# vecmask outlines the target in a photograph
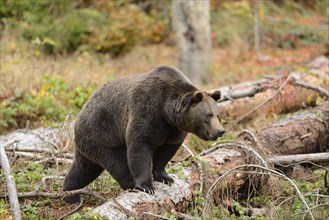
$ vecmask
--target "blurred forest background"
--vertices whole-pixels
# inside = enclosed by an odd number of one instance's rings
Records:
[[[60,1],[10,0],[1,0],[0,14],[1,42],[1,68],[0,73],[1,81],[0,96],[1,110],[0,133],[16,128],[22,128],[34,125],[54,125],[64,120],[65,116],[71,111],[76,115],[92,92],[102,84],[121,75],[145,72],[156,66],[165,64],[178,66],[178,53],[172,28],[171,1],[151,0],[120,0],[112,1],[82,0]],[[212,52],[212,60],[209,78],[211,83],[202,85],[203,88],[213,88],[259,78],[264,74],[272,72],[278,67],[295,68],[325,51],[325,44],[328,43],[327,14],[328,1],[324,0],[305,1],[301,0],[277,0],[259,1],[258,10],[260,25],[260,43],[261,57],[254,47],[254,12],[251,1],[211,0],[210,5]]]

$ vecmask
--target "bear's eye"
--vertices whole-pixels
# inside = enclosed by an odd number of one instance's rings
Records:
[[[212,118],[213,116],[213,114],[207,114],[207,118]]]

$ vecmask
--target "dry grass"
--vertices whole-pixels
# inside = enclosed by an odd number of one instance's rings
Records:
[[[0,97],[6,98],[11,96],[13,92],[31,92],[36,89],[40,88],[42,81],[42,76],[47,75],[65,80],[66,83],[71,86],[76,82],[85,84],[92,83],[99,86],[109,80],[122,75],[145,72],[158,65],[169,65],[178,66],[178,53],[176,48],[163,44],[140,46],[136,47],[132,52],[123,57],[113,59],[105,55],[97,55],[86,52],[78,53],[71,56],[58,56],[56,57],[44,55],[37,47],[12,34],[5,30],[1,36],[1,51],[0,65],[1,63],[0,76],[1,81],[0,88]],[[304,47],[297,50],[269,49],[264,49],[262,53],[271,57],[268,61],[259,61],[256,53],[247,49],[241,44],[237,44],[233,47],[227,48],[213,48],[212,84],[200,86],[206,88],[215,88],[223,85],[232,84],[243,81],[253,80],[260,77],[263,74],[267,74],[273,72],[277,68],[287,67],[291,68],[298,67],[312,58],[322,53],[324,49],[323,45]]]
[[[8,42],[10,47],[5,51],[1,50],[1,69],[0,73],[1,81],[1,96],[8,97],[12,91],[23,92],[33,91],[36,88],[40,87],[42,76],[47,75],[65,80],[69,86],[77,82],[86,84],[90,82],[99,86],[109,80],[121,75],[131,74],[144,72],[160,64],[165,64],[177,66],[177,54],[174,48],[167,47],[163,45],[154,45],[145,47],[139,46],[132,52],[126,56],[112,60],[111,57],[92,54],[86,52],[77,55],[67,56],[52,57],[44,55],[39,55],[40,51],[30,48],[28,53],[21,52],[14,42]]]

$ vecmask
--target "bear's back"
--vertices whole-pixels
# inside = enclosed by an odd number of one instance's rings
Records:
[[[160,66],[146,73],[126,76],[109,82],[104,85],[92,95],[80,113],[76,122],[75,129],[75,133],[77,142],[86,142],[90,145],[106,146],[110,147],[109,143],[114,146],[120,146],[125,145],[125,137],[129,115],[133,111],[137,111],[150,104],[150,108],[154,108],[154,114],[159,114],[163,109],[163,104],[168,96],[174,96],[181,95],[188,91],[195,90],[194,86],[186,76],[176,68],[168,66]],[[79,145],[87,145],[85,143]]]
[[[176,68],[169,66],[164,65],[155,68],[148,73],[153,76],[161,77],[162,80],[167,81],[167,80],[174,81],[181,83],[185,83],[192,84],[188,77],[179,70]]]

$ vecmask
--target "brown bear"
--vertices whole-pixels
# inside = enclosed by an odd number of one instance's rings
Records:
[[[74,127],[76,149],[74,162],[65,179],[63,190],[68,191],[83,188],[99,176],[103,170],[107,170],[120,185],[124,189],[134,188],[149,193],[154,193],[152,180],[163,182],[167,184],[173,183],[173,179],[166,173],[165,167],[183,142],[189,131],[204,140],[215,140],[225,132],[219,121],[219,115],[216,102],[220,97],[219,90],[209,94],[196,88],[184,74],[177,69],[169,66],[160,66],[147,73],[129,76],[109,82],[93,94],[80,113]],[[80,197],[72,196],[65,199],[70,202],[78,202]]]

